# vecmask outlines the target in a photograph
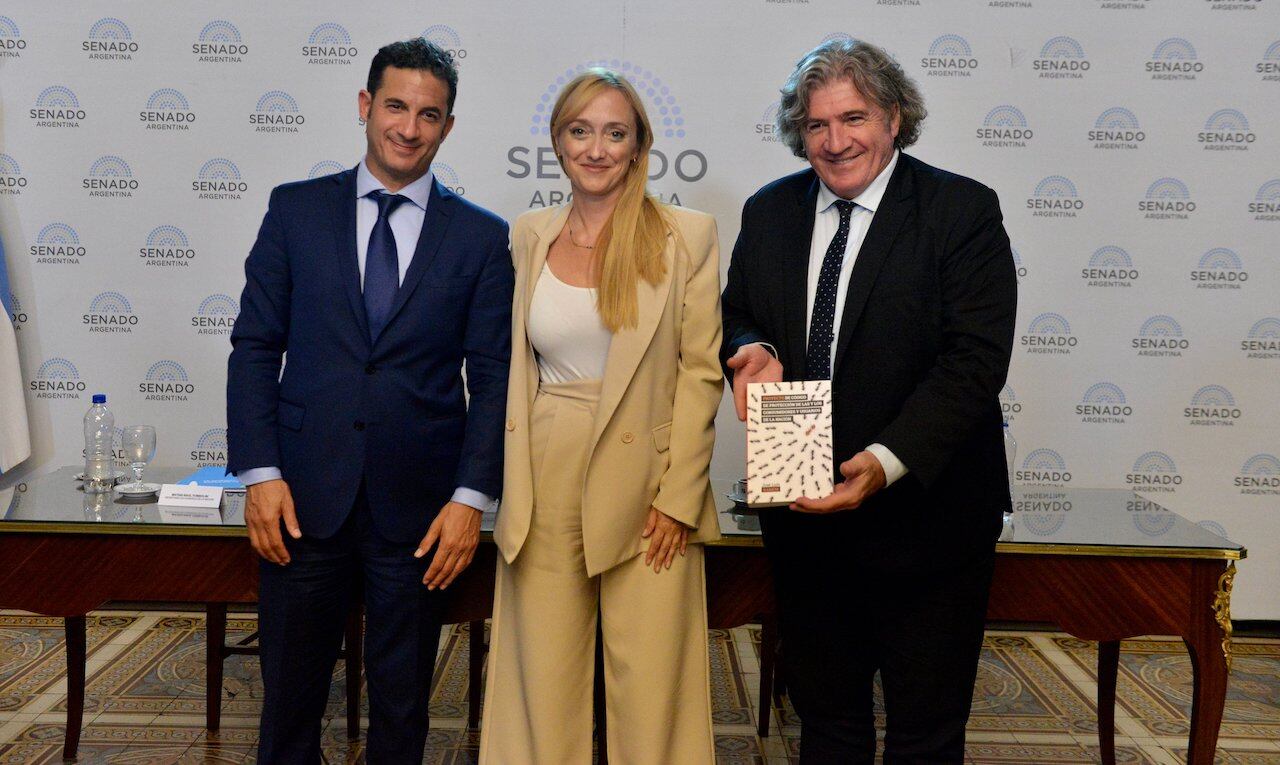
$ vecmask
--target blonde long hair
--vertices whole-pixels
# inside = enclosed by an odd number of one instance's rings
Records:
[[[591,68],[568,83],[560,93],[552,111],[550,128],[554,146],[562,130],[582,113],[596,96],[610,88],[622,94],[632,107],[637,123],[637,158],[630,164],[617,204],[597,239],[595,249],[599,254],[600,282],[596,308],[604,324],[612,332],[635,327],[638,322],[637,284],[640,278],[655,286],[667,272],[663,257],[666,236],[673,228],[656,200],[647,193],[649,151],[653,142],[652,128],[639,95],[628,81],[616,72],[602,68]]]

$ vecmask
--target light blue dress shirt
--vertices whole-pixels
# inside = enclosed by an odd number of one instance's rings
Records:
[[[434,181],[433,173],[428,173],[396,192],[408,198],[410,203],[400,205],[391,213],[389,221],[396,243],[398,258],[399,282],[403,282],[417,245]],[[357,204],[356,236],[358,268],[363,282],[369,239],[378,218],[378,204],[367,196],[376,189],[386,191],[386,186],[376,179],[367,167],[367,160],[363,159],[357,169],[356,186]],[[451,500],[481,510],[487,509],[494,501],[494,497],[466,487],[456,487]],[[250,469],[238,472],[236,477],[246,486],[283,477],[277,465]]]

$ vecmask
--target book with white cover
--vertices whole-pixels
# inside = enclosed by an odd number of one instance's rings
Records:
[[[786,505],[803,496],[812,498],[825,497],[833,490],[833,457],[831,384],[828,380],[748,384],[747,453],[747,505],[754,507]]]

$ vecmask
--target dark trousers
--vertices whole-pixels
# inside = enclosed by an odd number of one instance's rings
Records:
[[[321,726],[334,667],[341,645],[346,615],[362,589],[366,613],[364,660],[368,685],[369,721],[366,743],[367,761],[373,763],[421,763],[429,724],[428,703],[440,632],[441,593],[428,591],[421,581],[432,555],[413,559],[414,544],[391,543],[376,532],[362,489],[349,519],[332,538],[317,539],[304,536],[297,541],[283,534],[292,560],[286,567],[261,561],[259,605],[261,668],[265,691],[257,761],[266,765],[282,763],[310,765],[321,762]],[[347,677],[347,682],[360,682],[358,677]]]
[[[964,738],[982,642],[986,606],[994,561],[994,548],[956,564],[919,570],[879,571],[860,566],[850,553],[847,524],[809,517],[780,516],[781,509],[760,514],[777,590],[783,670],[788,692],[801,722],[800,762],[805,765],[873,763],[876,747],[873,707],[873,678],[880,671],[886,712],[884,765],[962,764],[964,755]]]

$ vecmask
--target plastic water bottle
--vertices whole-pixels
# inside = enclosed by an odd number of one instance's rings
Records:
[[[85,466],[83,488],[86,493],[101,493],[110,492],[114,484],[115,465],[112,451],[114,436],[114,417],[107,407],[105,394],[93,394],[92,405],[84,417],[85,457]]]
[[[1012,435],[1007,420],[1003,425],[1003,437],[1010,494],[1012,499],[1013,492],[1017,447],[1016,439]],[[1006,511],[1003,515],[1003,523],[999,541],[1012,541],[1014,534],[1014,527],[1013,514]]]

